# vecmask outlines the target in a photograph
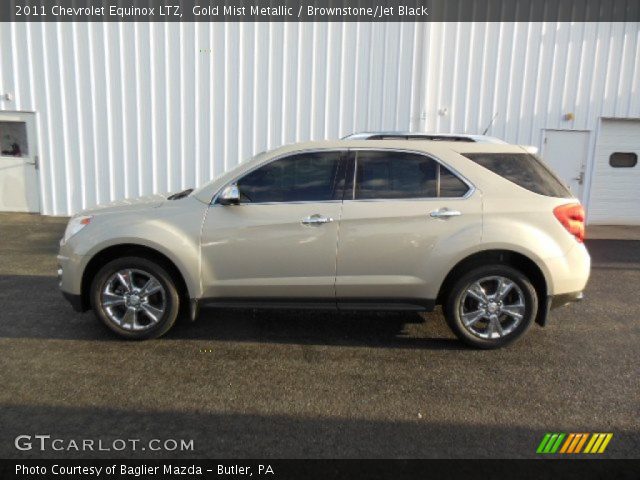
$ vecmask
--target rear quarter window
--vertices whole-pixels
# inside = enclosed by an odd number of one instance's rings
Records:
[[[527,153],[465,153],[463,155],[481,166],[529,191],[545,196],[566,198],[573,196],[569,189],[536,157]]]

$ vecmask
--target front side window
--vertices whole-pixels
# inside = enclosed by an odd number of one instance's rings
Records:
[[[322,201],[342,199],[343,180],[339,170],[341,152],[311,152],[297,154],[271,162],[249,173],[237,182],[241,203],[293,202],[310,201]]]
[[[454,174],[434,160],[423,155],[403,152],[385,151],[373,151],[371,152],[358,152],[357,157],[355,199],[398,199],[421,198],[454,197],[463,197],[470,188]]]

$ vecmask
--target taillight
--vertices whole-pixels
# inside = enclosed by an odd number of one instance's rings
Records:
[[[582,205],[574,203],[561,205],[552,210],[555,216],[565,228],[570,233],[575,237],[578,242],[583,243],[585,236],[585,213]]]

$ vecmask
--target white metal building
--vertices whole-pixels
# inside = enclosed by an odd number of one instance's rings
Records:
[[[311,139],[336,138],[358,131],[391,130],[481,133],[489,126],[488,133],[514,143],[535,145],[587,205],[589,223],[640,224],[640,40],[639,23],[551,23],[68,23],[0,23],[0,210],[25,210],[51,215],[68,215],[98,203],[157,192],[173,191],[204,183],[254,153],[286,143]]]

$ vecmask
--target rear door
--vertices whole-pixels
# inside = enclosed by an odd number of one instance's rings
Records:
[[[421,153],[387,150],[357,150],[352,156],[354,174],[351,187],[345,195],[339,234],[336,290],[339,306],[354,306],[360,303],[400,303],[415,304],[434,299],[441,279],[432,277],[433,252],[442,250],[442,243],[458,235],[466,236],[465,242],[480,240],[480,232],[477,228],[465,233],[465,225],[481,222],[482,208],[480,194],[465,180],[435,159]]]

